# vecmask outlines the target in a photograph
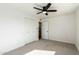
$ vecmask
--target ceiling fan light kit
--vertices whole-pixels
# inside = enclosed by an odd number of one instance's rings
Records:
[[[44,14],[48,12],[44,11],[43,11]]]

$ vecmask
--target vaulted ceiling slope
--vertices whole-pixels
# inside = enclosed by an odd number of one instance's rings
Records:
[[[47,16],[42,13],[37,15],[36,13],[40,11],[34,9],[33,7],[35,7],[42,8],[38,5],[44,6],[48,4],[46,3],[11,3],[13,4],[9,3],[11,4],[7,4],[11,6],[19,11],[20,11],[30,16],[31,17],[35,17],[39,19],[47,18],[52,17],[53,17],[64,14],[75,12],[75,11],[77,8],[79,4],[77,3],[52,3],[52,6],[48,9],[57,9],[57,12],[50,12],[48,16]]]

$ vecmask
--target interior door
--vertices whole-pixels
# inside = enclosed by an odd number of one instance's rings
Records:
[[[42,22],[42,39],[48,39],[48,23],[49,22],[46,21]]]

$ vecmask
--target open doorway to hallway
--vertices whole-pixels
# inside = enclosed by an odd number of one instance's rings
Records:
[[[39,40],[42,39],[41,33],[42,34],[41,32],[42,28],[42,24],[43,23],[39,22]]]
[[[39,26],[39,40],[42,39],[48,39],[48,22],[46,21],[41,21],[40,19]]]

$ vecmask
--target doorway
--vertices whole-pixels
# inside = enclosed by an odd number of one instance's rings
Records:
[[[39,22],[39,40],[42,39],[48,39],[48,22],[46,21],[42,21],[44,22]]]
[[[42,32],[41,34],[42,30],[41,32],[42,28],[42,24],[43,23],[39,22],[39,40],[42,39],[42,34],[41,36]]]

